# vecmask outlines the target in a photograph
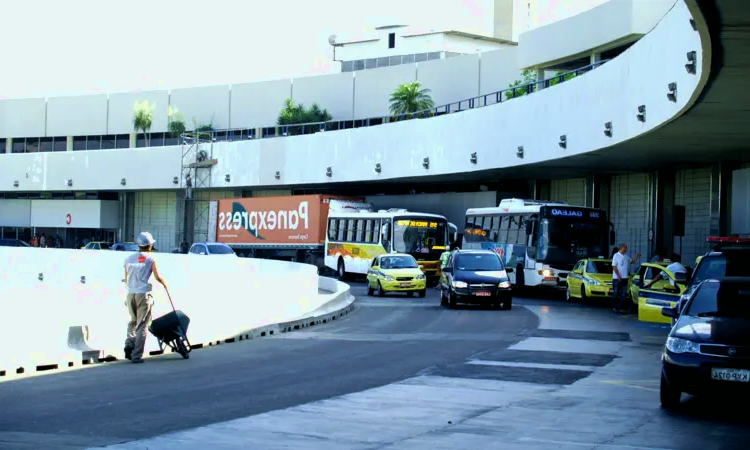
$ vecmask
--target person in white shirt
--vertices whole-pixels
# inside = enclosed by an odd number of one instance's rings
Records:
[[[126,304],[130,316],[130,320],[127,327],[127,335],[124,348],[125,358],[130,360],[134,363],[142,363],[148,327],[152,318],[153,299],[151,294],[152,288],[150,281],[151,275],[167,289],[166,283],[160,275],[154,258],[150,255],[155,241],[152,235],[147,232],[143,232],[136,239],[139,251],[128,256],[124,263],[124,271],[127,288]]]
[[[613,275],[613,290],[612,309],[616,312],[628,312],[629,309],[625,309],[626,292],[628,284],[630,264],[634,263],[641,256],[639,251],[635,257],[631,258],[626,254],[627,248],[627,244],[623,243],[619,247],[619,251],[615,253],[612,259]]]
[[[670,260],[673,262],[667,266],[666,270],[672,273],[676,277],[679,282],[685,280],[687,274],[687,270],[681,263],[681,259],[680,255],[676,254],[672,254]],[[644,286],[644,289],[649,289],[654,284],[660,280],[664,279],[668,279],[674,287],[675,283],[673,279],[669,278],[665,271],[661,271],[657,276]]]

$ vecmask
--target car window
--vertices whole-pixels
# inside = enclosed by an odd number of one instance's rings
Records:
[[[720,278],[724,276],[746,276],[750,275],[750,271],[746,268],[746,261],[740,261],[750,256],[750,252],[739,250],[729,250],[725,253],[716,255],[708,255],[702,258],[695,270],[690,280],[691,287],[697,285],[705,280],[715,278]]]
[[[458,255],[456,262],[459,271],[498,271],[505,270],[498,256],[493,253],[482,253],[480,254],[468,254]]]
[[[380,267],[384,269],[394,269],[413,268],[417,268],[418,266],[415,259],[410,256],[388,256],[386,257],[381,257],[381,263]]]
[[[586,272],[590,274],[610,274],[613,272],[612,265],[611,261],[588,261],[586,268]]]
[[[208,253],[211,254],[233,254],[234,252],[231,248],[225,245],[214,244],[210,244],[206,247],[208,247]]]
[[[721,283],[715,282],[706,282],[701,285],[695,293],[685,313],[690,316],[705,317],[713,316],[718,317],[743,317],[750,318],[750,283],[738,282]]]
[[[100,247],[102,250],[106,250],[110,249],[111,245],[112,244],[106,243],[102,243],[101,242]]]
[[[377,257],[375,258],[374,258],[372,263],[371,266],[372,267],[376,267],[377,265],[378,260],[379,258]]]

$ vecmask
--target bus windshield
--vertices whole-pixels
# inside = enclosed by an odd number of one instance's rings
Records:
[[[393,247],[396,252],[412,254],[442,252],[446,249],[447,227],[447,220],[430,217],[426,218],[402,218],[394,219]]]
[[[540,251],[540,260],[549,264],[574,264],[578,259],[596,257],[606,257],[606,237],[607,227],[605,223],[600,221],[591,222],[561,218],[553,218],[541,220]]]

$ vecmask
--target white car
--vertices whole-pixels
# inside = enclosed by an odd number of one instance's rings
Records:
[[[219,243],[194,243],[189,250],[188,254],[201,255],[209,255],[213,256],[215,255],[236,256],[236,255],[233,249],[225,244]]]

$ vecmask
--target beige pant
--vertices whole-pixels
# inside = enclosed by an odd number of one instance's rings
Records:
[[[126,303],[130,316],[130,320],[127,327],[127,337],[125,343],[125,349],[132,349],[132,360],[141,359],[143,355],[149,326],[152,319],[153,298],[151,294],[127,294]]]

